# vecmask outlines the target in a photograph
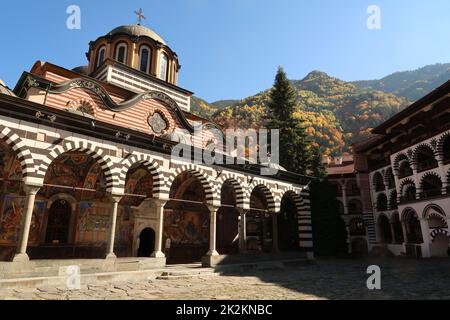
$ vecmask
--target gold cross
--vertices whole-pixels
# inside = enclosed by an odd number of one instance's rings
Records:
[[[136,16],[137,14],[138,20],[138,24],[140,25],[143,19],[146,19],[146,17],[144,16],[142,8],[140,8],[139,11],[135,11]]]

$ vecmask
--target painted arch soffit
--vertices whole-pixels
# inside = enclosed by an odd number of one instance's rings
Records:
[[[128,99],[120,103],[115,103],[110,96],[108,92],[104,89],[102,85],[95,81],[90,79],[80,78],[76,78],[60,84],[46,83],[46,81],[30,74],[26,83],[27,86],[32,87],[37,87],[55,94],[60,94],[75,89],[79,88],[91,91],[99,97],[107,108],[108,109],[115,112],[120,112],[132,108],[140,102],[146,100],[158,100],[171,108],[185,129],[186,128],[190,133],[194,132],[194,128],[188,121],[178,105],[171,97],[164,93],[159,91],[148,91],[135,95]]]

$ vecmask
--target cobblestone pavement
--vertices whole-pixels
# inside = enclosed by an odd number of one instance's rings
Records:
[[[109,300],[138,299],[166,300],[213,299],[221,300],[238,299],[383,299],[450,299],[450,259],[415,260],[399,259],[387,260],[318,260],[316,264],[284,269],[261,272],[214,276],[208,275],[188,279],[166,280],[158,280],[97,285],[88,286],[76,291],[68,291],[63,288],[52,288],[5,290],[0,290],[0,299],[42,299],[47,300],[60,299],[105,299]],[[366,272],[367,267],[373,264],[379,265],[381,269],[381,290],[371,291],[367,289],[366,282],[369,275]]]

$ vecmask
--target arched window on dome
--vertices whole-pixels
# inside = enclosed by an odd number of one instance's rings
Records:
[[[168,64],[169,66],[167,54],[163,53],[162,52],[160,59],[160,71],[159,78],[163,80],[167,81],[168,69]]]
[[[104,63],[106,54],[106,46],[105,48],[104,46],[100,48],[97,54],[96,65],[95,63],[96,68],[100,67]]]
[[[121,43],[116,46],[115,56],[115,60],[122,63],[126,64],[127,62],[127,51],[128,47],[126,43]]]
[[[139,53],[139,70],[146,73],[150,73],[150,68],[151,62],[150,64],[151,58],[151,49],[147,46],[141,46]]]

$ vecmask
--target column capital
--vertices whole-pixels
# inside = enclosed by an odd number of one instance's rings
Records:
[[[25,184],[23,187],[24,190],[26,194],[36,195],[42,187],[42,185],[35,185]]]
[[[209,211],[211,212],[209,213],[214,213],[212,212],[216,213],[220,208],[220,206],[214,205],[210,205],[208,204],[207,206]]]
[[[157,207],[164,207],[167,203],[169,201],[168,199],[152,198],[148,200],[152,201],[150,202],[153,204]]]
[[[111,202],[115,203],[119,203],[121,200],[123,196],[123,195],[112,194],[108,194],[108,198],[112,201]]]

